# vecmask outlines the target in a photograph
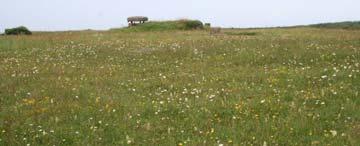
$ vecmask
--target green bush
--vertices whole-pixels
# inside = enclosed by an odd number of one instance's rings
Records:
[[[198,20],[187,20],[183,22],[185,23],[185,29],[189,30],[192,29],[203,29],[203,27],[204,27],[202,22]]]
[[[25,27],[23,26],[21,26],[19,27],[9,29],[5,29],[5,34],[8,35],[23,35],[23,34],[27,35],[31,35],[33,33],[30,31]]]

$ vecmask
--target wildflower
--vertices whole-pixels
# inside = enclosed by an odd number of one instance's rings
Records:
[[[337,135],[337,131],[335,130],[330,130],[331,135],[334,137]]]
[[[264,99],[265,100],[261,100],[261,103],[265,103],[266,100]]]
[[[263,146],[267,146],[267,142],[265,140],[263,143]]]
[[[31,105],[35,103],[35,99],[31,98],[29,99],[23,99],[23,102],[27,105]]]
[[[132,140],[127,134],[126,137],[127,144],[131,144],[132,142]]]
[[[321,143],[318,141],[312,141],[311,144],[313,145],[317,145]]]
[[[98,103],[100,102],[100,98],[102,97],[96,97],[95,102]]]

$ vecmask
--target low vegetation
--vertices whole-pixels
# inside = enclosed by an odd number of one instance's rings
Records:
[[[135,33],[120,31],[98,32],[94,31],[37,33],[31,36],[0,36],[0,145],[28,145],[32,146],[53,145],[225,145],[359,145],[360,129],[360,30],[320,29],[312,28],[224,30],[232,35],[210,35],[206,30],[178,31],[173,28],[185,28],[181,21],[169,23],[150,23],[130,29],[152,30],[159,25],[170,25],[168,31],[147,31]]]
[[[5,35],[31,35],[32,33],[30,30],[23,26],[18,27],[9,29],[5,29]]]
[[[253,32],[241,32],[229,31],[224,33],[228,35],[232,35],[247,36],[254,36],[258,34],[259,33]]]

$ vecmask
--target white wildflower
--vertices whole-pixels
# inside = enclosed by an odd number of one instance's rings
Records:
[[[337,131],[335,130],[330,130],[330,132],[334,138],[337,134]]]
[[[265,100],[261,100],[261,103],[265,103],[266,100],[264,99]]]

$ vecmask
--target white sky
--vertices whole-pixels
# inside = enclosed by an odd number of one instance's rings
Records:
[[[256,27],[283,26],[326,22],[347,21],[360,20],[360,0],[171,0],[80,0],[0,0],[0,31],[2,32],[7,28],[23,25],[32,30],[66,30],[89,29],[106,29],[128,25],[125,19],[129,16],[135,16],[139,15],[147,16],[152,20],[161,20],[185,18],[198,19],[204,22],[210,22],[213,26],[232,27]]]

